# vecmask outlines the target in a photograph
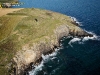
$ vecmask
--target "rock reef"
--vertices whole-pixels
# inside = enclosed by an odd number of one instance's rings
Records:
[[[0,39],[2,41],[0,45],[0,47],[5,44],[6,46],[8,45],[7,41],[10,40],[14,43],[13,50],[14,48],[15,53],[11,59],[12,60],[12,64],[8,67],[10,67],[10,73],[13,75],[25,75],[27,71],[32,70],[30,69],[35,68],[31,66],[34,65],[32,64],[37,65],[41,62],[42,58],[41,55],[43,54],[45,55],[53,52],[55,48],[59,47],[60,45],[60,39],[65,36],[68,37],[68,36],[81,37],[89,36],[92,37],[93,35],[88,33],[79,27],[74,24],[69,16],[63,15],[55,12],[49,11],[38,9],[30,8],[32,9],[22,9],[18,11],[11,13],[10,12],[7,16],[6,14],[6,18],[9,17],[21,17],[22,19],[16,23],[16,25],[13,29],[13,30],[10,35],[5,37],[5,39]],[[10,48],[8,49],[7,47],[8,51]]]

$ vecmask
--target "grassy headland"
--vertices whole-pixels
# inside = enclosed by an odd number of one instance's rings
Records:
[[[71,19],[67,16],[57,13],[49,11],[38,9],[30,8],[28,9],[23,9],[9,13],[6,15],[1,16],[0,19],[0,75],[7,75],[12,71],[10,70],[9,69],[10,65],[11,67],[11,62],[13,58],[16,53],[17,52],[23,49],[22,48],[22,47],[27,45],[32,46],[34,42],[35,43],[39,43],[41,41],[45,41],[45,43],[47,43],[51,41],[51,40],[55,41],[56,39],[55,34],[54,36],[54,31],[58,26],[63,25],[68,25],[68,27],[70,27],[74,29],[75,28],[76,28],[78,27],[73,24]]]

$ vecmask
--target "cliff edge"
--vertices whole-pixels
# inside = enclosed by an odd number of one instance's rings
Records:
[[[27,9],[29,8],[25,9],[21,9],[5,15],[0,17],[0,52],[0,61],[3,61],[1,62],[0,63],[0,73],[1,71],[3,75],[4,74],[8,75],[9,72],[12,75],[23,75],[27,72],[26,71],[30,69],[32,64],[37,65],[38,65],[41,60],[42,60],[41,55],[44,54],[52,53],[54,50],[54,48],[58,47],[60,42],[59,41],[62,37],[66,36],[66,37],[70,35],[76,37],[92,36],[92,35],[86,32],[82,29],[76,25],[75,24],[73,20],[68,16],[64,15],[55,12],[39,9],[31,8]]]

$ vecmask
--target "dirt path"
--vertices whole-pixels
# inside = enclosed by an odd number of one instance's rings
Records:
[[[10,12],[17,11],[22,9],[24,8],[0,8],[0,17],[7,14],[8,13],[12,13]]]

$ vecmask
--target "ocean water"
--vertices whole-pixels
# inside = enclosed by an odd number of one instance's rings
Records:
[[[79,21],[82,26],[80,27],[87,31],[92,32],[94,35],[94,37],[90,38],[91,37],[86,37],[82,39],[70,37],[68,38],[62,38],[61,43],[62,47],[54,52],[53,54],[47,55],[46,56],[42,55],[43,60],[39,66],[36,66],[35,70],[29,72],[30,75],[100,75],[100,36],[99,38],[100,34],[100,0],[20,0],[20,2],[24,2],[25,4],[18,7],[30,8],[34,7],[37,8],[50,10],[64,14],[70,16],[74,17]],[[18,8],[16,5],[14,8]]]

